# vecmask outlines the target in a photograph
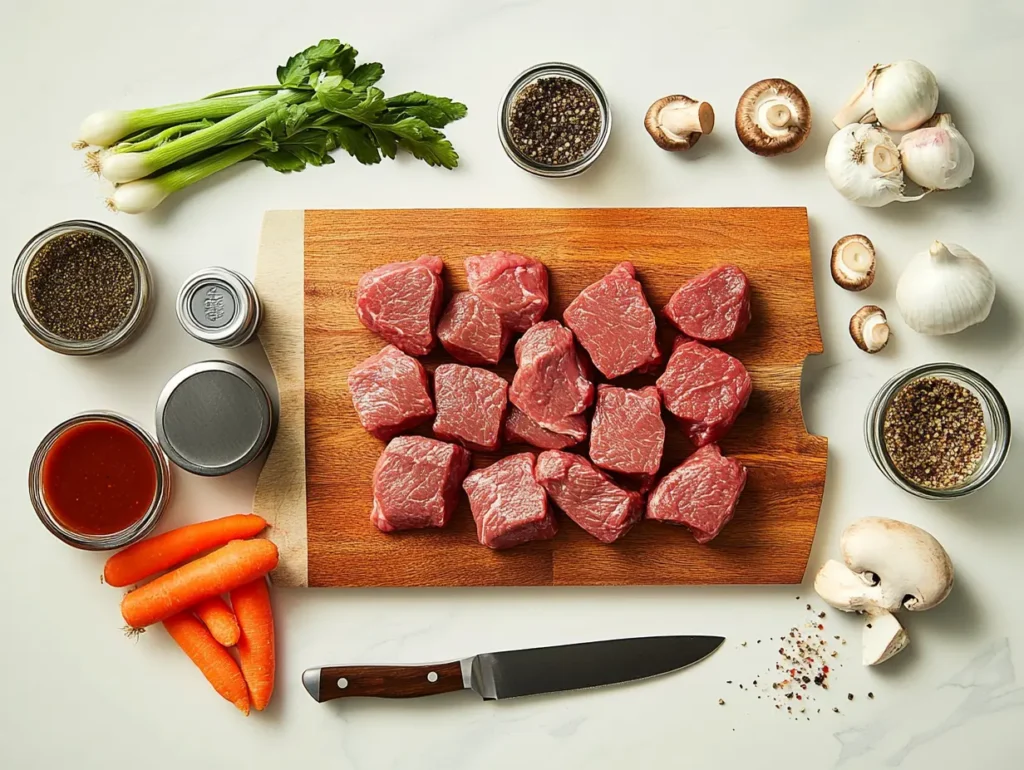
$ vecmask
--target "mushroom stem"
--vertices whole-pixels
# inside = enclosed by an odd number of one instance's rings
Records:
[[[898,153],[890,148],[880,144],[874,148],[872,155],[872,163],[878,172],[882,174],[888,174],[899,168],[900,164]]]
[[[889,659],[907,647],[909,643],[909,637],[895,616],[888,612],[884,612],[879,614],[866,616],[862,637],[862,661],[864,665],[869,666],[877,665]]]
[[[665,129],[673,134],[682,136],[691,133],[710,134],[714,125],[714,113],[710,103],[704,102],[685,104],[675,102],[665,107],[662,111],[660,117],[660,122]]]
[[[862,241],[855,239],[848,241],[840,247],[840,258],[845,265],[852,271],[856,273],[865,273],[871,268],[874,257],[872,253]]]
[[[779,103],[771,106],[766,112],[766,119],[769,124],[777,128],[783,128],[790,124],[792,113],[790,109],[787,105]]]
[[[850,333],[855,343],[864,351],[870,353],[876,353],[885,347],[890,337],[890,331],[884,311],[879,306],[869,305],[860,309],[852,318],[850,324]]]

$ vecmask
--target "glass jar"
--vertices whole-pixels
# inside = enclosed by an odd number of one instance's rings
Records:
[[[94,355],[117,348],[133,337],[145,324],[149,317],[152,289],[152,279],[146,261],[136,246],[118,231],[100,223],[86,220],[70,220],[53,225],[32,238],[19,254],[14,267],[12,279],[12,291],[15,307],[25,328],[39,343],[52,350],[67,355]],[[44,245],[56,238],[76,232],[98,235],[115,244],[128,262],[133,273],[134,295],[131,309],[126,317],[117,328],[97,338],[88,340],[74,340],[63,337],[46,328],[33,311],[29,297],[28,279],[31,266]]]
[[[123,547],[145,538],[157,523],[170,497],[171,481],[170,469],[166,457],[153,437],[131,420],[112,412],[99,411],[78,415],[62,422],[49,432],[40,443],[31,460],[28,483],[31,502],[39,519],[50,532],[65,543],[84,550],[109,550]],[[68,431],[91,423],[109,423],[127,431],[140,441],[152,462],[155,475],[155,487],[152,500],[143,514],[131,524],[118,531],[105,534],[90,534],[79,531],[61,521],[47,495],[44,466],[52,449]]]
[[[549,178],[563,178],[577,175],[589,168],[601,154],[609,139],[612,121],[609,103],[603,90],[594,78],[578,67],[566,63],[550,62],[537,65],[523,72],[513,81],[500,105],[498,120],[499,137],[506,153],[519,167],[536,175]],[[598,103],[602,120],[600,132],[596,141],[586,154],[575,162],[562,165],[543,164],[521,152],[512,140],[511,131],[511,115],[513,106],[524,88],[540,79],[558,77],[573,81],[590,91]]]
[[[1006,459],[1011,439],[1011,424],[1008,409],[1001,395],[989,381],[973,370],[954,363],[931,363],[900,372],[881,387],[865,413],[864,430],[866,444],[875,464],[889,480],[904,490],[921,498],[936,500],[962,497],[983,487],[997,474]],[[981,459],[969,477],[957,485],[946,488],[927,487],[913,481],[901,474],[890,456],[884,440],[884,424],[887,411],[894,398],[906,385],[925,378],[935,378],[948,380],[969,390],[978,400],[983,411],[985,427],[985,444]]]

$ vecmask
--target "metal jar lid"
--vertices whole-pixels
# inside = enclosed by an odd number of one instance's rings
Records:
[[[197,339],[222,347],[236,347],[246,343],[256,334],[262,319],[262,307],[253,285],[245,276],[225,268],[211,267],[195,273],[186,280],[178,295],[176,308],[178,320],[186,332]]]
[[[156,429],[158,441],[166,454],[178,466],[192,473],[205,476],[220,476],[241,468],[259,456],[269,445],[274,429],[275,416],[271,399],[261,382],[245,369],[233,363],[224,361],[207,361],[188,366],[171,378],[160,395],[156,411]]]

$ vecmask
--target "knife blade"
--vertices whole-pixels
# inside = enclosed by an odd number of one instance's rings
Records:
[[[435,664],[396,666],[330,666],[307,669],[302,675],[303,686],[317,702],[353,697],[410,698],[470,689],[487,700],[602,686],[648,678],[687,667],[712,654],[725,640],[721,636],[659,636],[600,641],[481,654],[465,659]]]

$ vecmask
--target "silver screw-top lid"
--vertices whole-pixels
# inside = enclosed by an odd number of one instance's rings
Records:
[[[186,280],[179,293],[176,308],[179,321],[184,329],[192,336],[202,341],[222,347],[236,347],[248,342],[256,333],[262,318],[261,304],[252,284],[245,276],[225,268],[211,267],[195,273]]]
[[[159,397],[156,412],[156,432],[159,443],[169,458],[180,467],[192,473],[205,476],[223,475],[243,467],[260,455],[268,446],[273,433],[275,416],[271,400],[262,383],[245,369],[231,362],[207,361],[188,366],[172,377]]]

